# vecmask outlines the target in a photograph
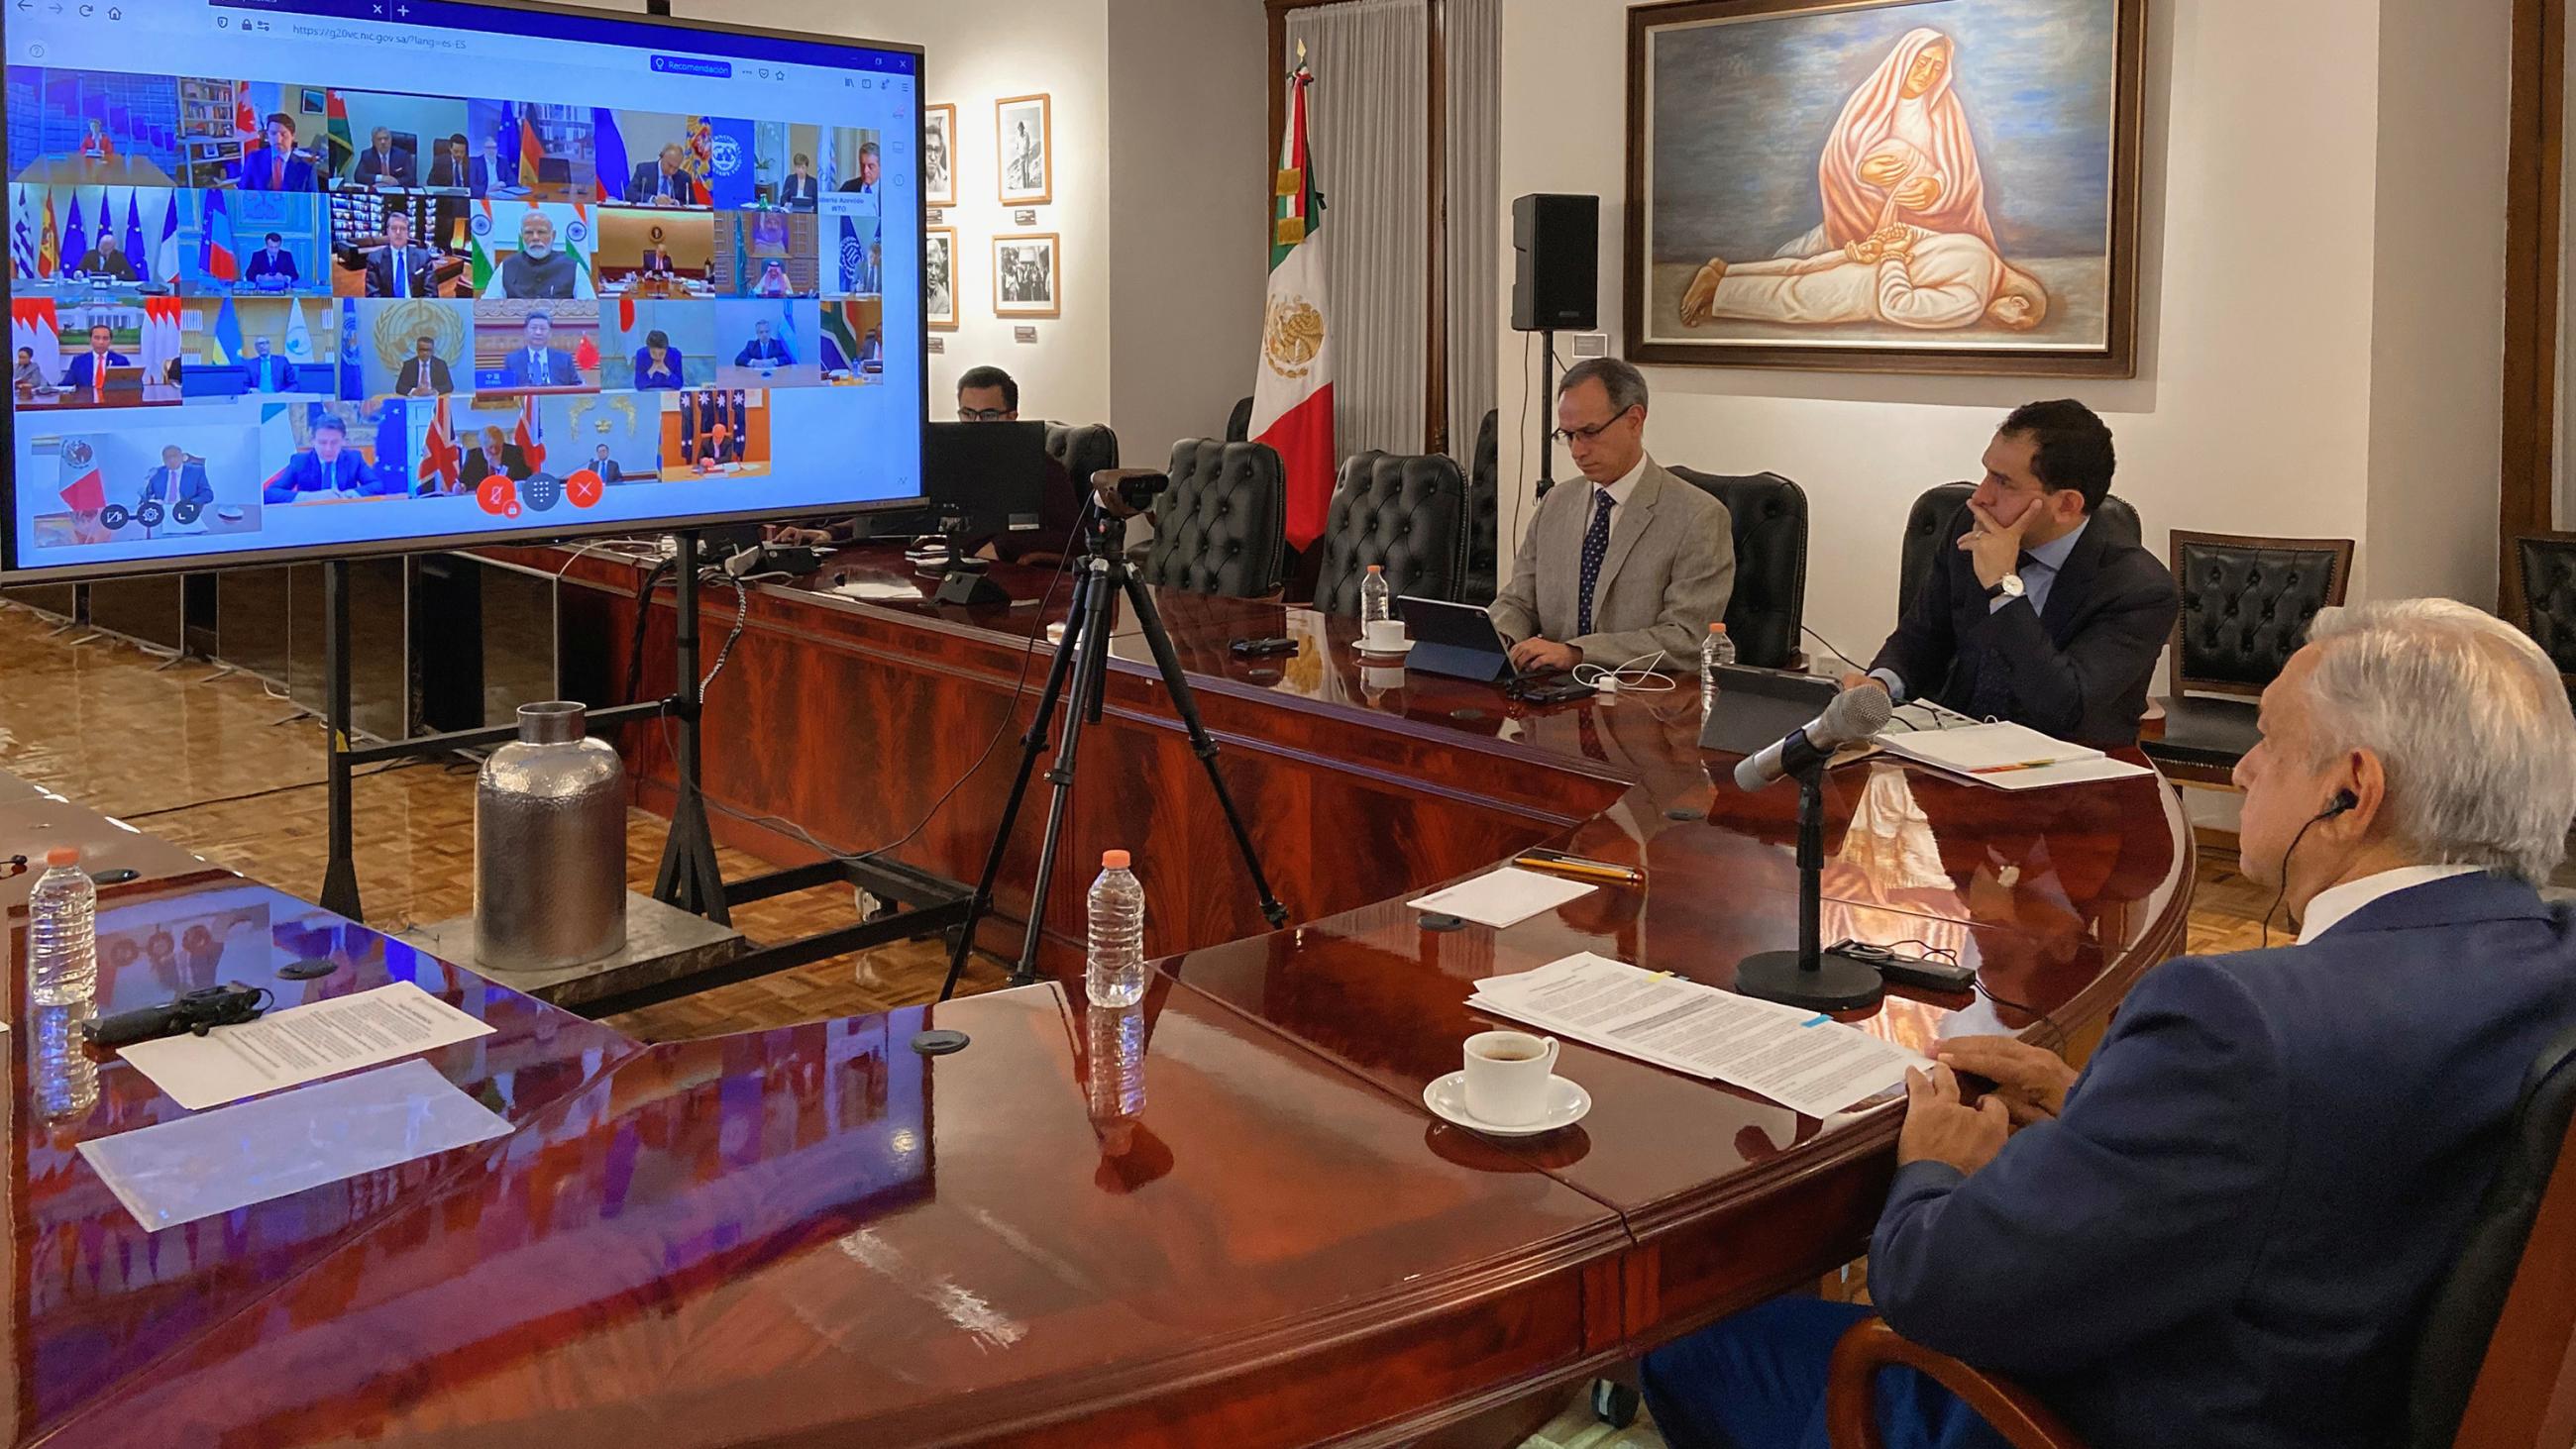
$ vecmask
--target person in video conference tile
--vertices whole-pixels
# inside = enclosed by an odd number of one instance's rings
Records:
[[[324,415],[311,425],[311,449],[299,452],[263,489],[264,504],[289,504],[316,498],[354,498],[403,492],[399,478],[389,488],[363,456],[347,446],[346,425],[336,416]]]
[[[238,189],[261,191],[312,191],[318,187],[318,170],[312,158],[295,150],[297,123],[291,115],[281,112],[269,115],[265,122],[266,148],[245,154],[239,164]]]
[[[553,221],[542,212],[531,209],[520,221],[518,251],[503,261],[500,268],[501,297],[511,299],[571,299],[576,295],[577,267],[571,252],[557,248]]]
[[[524,346],[506,355],[503,366],[508,382],[513,387],[575,387],[584,383],[573,354],[551,347],[551,316],[543,311],[531,311],[523,324]]]

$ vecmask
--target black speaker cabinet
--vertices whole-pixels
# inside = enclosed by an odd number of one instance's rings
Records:
[[[1517,331],[1592,331],[1598,327],[1599,197],[1586,195],[1531,194],[1518,197],[1513,204],[1513,239],[1516,255],[1512,326]]]

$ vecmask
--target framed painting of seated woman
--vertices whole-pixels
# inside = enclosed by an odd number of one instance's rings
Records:
[[[1627,356],[1646,363],[1865,371],[2118,377],[2134,376],[2145,0],[1696,0],[1630,10],[1625,295]]]

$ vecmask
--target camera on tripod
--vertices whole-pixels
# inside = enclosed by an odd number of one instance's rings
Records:
[[[1119,517],[1129,517],[1150,511],[1155,500],[1172,486],[1167,473],[1150,470],[1120,469],[1095,472],[1091,480],[1095,494],[1106,502],[1114,503]]]

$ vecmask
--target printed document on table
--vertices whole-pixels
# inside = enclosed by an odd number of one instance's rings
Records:
[[[415,1060],[254,1101],[82,1143],[78,1150],[138,1221],[154,1231],[508,1134],[509,1124],[450,1083],[427,1063]]]
[[[1584,952],[1532,971],[1483,981],[1469,1004],[1599,1048],[1748,1089],[1807,1115],[1823,1118],[1900,1085],[1907,1066],[1929,1066],[1920,1056],[1816,1013],[1756,1000],[1668,974],[1656,973]]]
[[[1452,915],[1492,927],[1505,928],[1593,893],[1599,886],[1564,877],[1505,866],[1488,874],[1407,902],[1411,908]]]
[[[494,1027],[436,998],[409,981],[399,981],[365,992],[274,1012],[254,1022],[213,1028],[206,1036],[182,1035],[126,1045],[119,1054],[182,1107],[194,1111],[421,1053],[494,1032]]]

